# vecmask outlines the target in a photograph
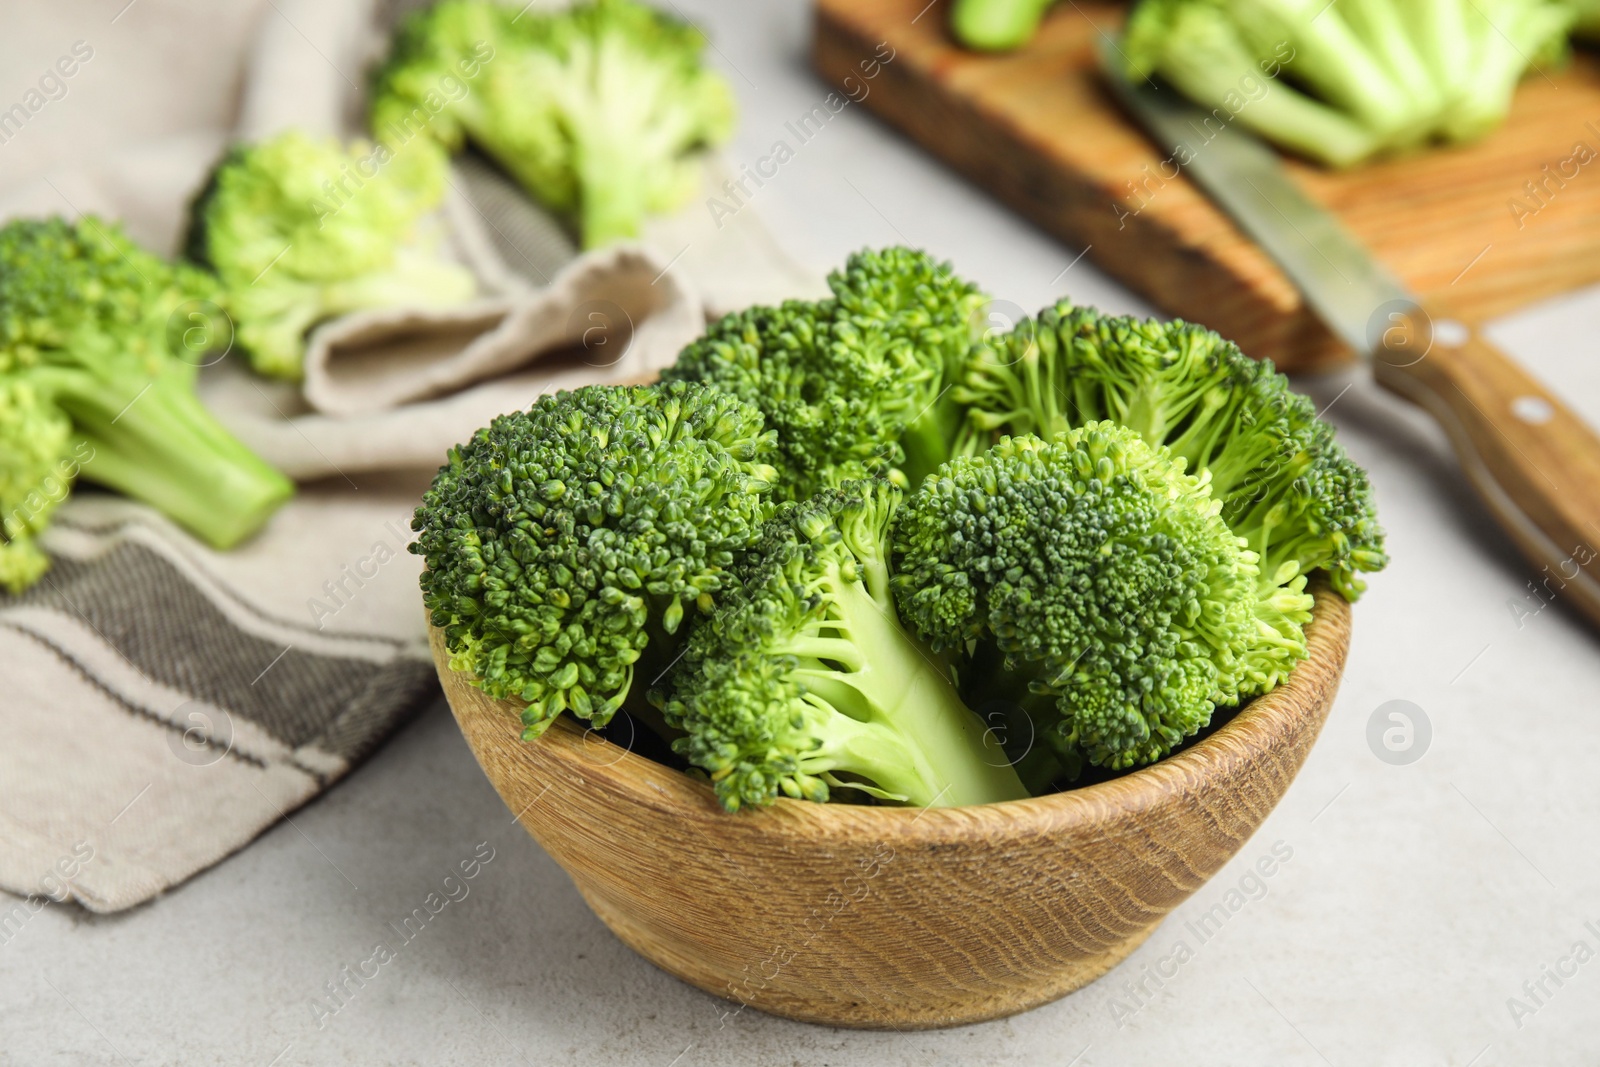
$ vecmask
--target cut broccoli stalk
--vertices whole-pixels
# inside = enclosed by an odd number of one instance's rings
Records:
[[[154,506],[215,548],[232,548],[258,529],[294,493],[294,484],[235,439],[200,402],[192,388],[192,368],[176,363],[147,378],[133,372],[102,376],[74,370],[44,370],[35,377],[73,421],[76,439],[89,447],[80,477]]]
[[[798,775],[809,778],[847,774],[866,780],[837,782],[916,806],[956,806],[1016,798],[1004,752],[987,740],[985,725],[970,712],[932,658],[886,611],[887,588],[873,596],[859,580],[846,579],[837,565],[829,565],[817,581],[816,593],[831,603],[831,611],[809,631],[770,648],[771,653],[796,657],[792,676],[803,684],[807,695],[794,706],[806,717],[806,730],[823,742],[819,748],[800,757]]]
[[[1008,51],[1026,44],[1036,33],[1044,14],[1055,0],[957,0],[951,12],[951,30],[961,43],[971,48],[984,51]]]
[[[1461,84],[1459,96],[1445,117],[1444,133],[1450,140],[1463,142],[1477,140],[1505,122],[1519,80],[1528,68],[1561,59],[1561,49],[1556,44],[1564,41],[1574,22],[1574,13],[1569,7],[1553,4],[1492,3],[1481,0],[1488,8],[1474,6],[1466,17],[1472,57],[1460,66],[1471,73]]]
[[[1028,795],[1000,744],[961,700],[946,666],[898,623],[887,568],[888,528],[900,491],[883,481],[853,482],[781,509],[741,567],[744,604],[704,621],[693,634],[683,661],[673,675],[670,694],[658,697],[671,724],[687,733],[674,747],[710,775],[720,801],[730,810],[771,803],[779,794],[816,801],[828,801],[836,790],[854,790],[888,801],[923,806],[960,806],[1024,798]]]
[[[1329,104],[1346,111],[1358,122],[1382,137],[1424,121],[1386,68],[1351,30],[1338,9],[1319,0],[1229,0],[1228,9],[1260,55],[1268,55],[1277,42],[1288,41],[1296,53],[1284,66],[1289,76],[1303,83]]]
[[[902,469],[907,485],[914,488],[951,458],[953,441],[959,436],[965,420],[965,409],[950,398],[947,388],[938,400],[934,401],[921,415],[907,426],[900,440],[904,453]]]
[[[1160,75],[1205,109],[1217,111],[1285,148],[1331,166],[1349,166],[1380,153],[1407,149],[1432,139],[1465,140],[1481,136],[1503,120],[1516,85],[1529,66],[1561,57],[1566,46],[1566,34],[1576,16],[1569,4],[1546,0],[1345,0],[1337,5],[1318,0],[1142,0],[1130,14],[1122,46],[1129,76]],[[1259,96],[1252,88],[1258,82],[1270,83]]]
[[[1474,74],[1471,68],[1472,44],[1467,22],[1465,4],[1460,0],[1414,0],[1399,6],[1428,74],[1437,86],[1442,100],[1451,101],[1458,97]]]
[[[255,370],[265,376],[296,380],[303,376],[308,332],[321,322],[358,311],[394,307],[443,307],[468,301],[477,293],[474,277],[458,264],[413,251],[398,251],[388,267],[341,281],[311,284],[286,276],[272,277],[256,286],[244,285],[229,292],[229,304],[238,321],[238,337]]]
[[[579,190],[579,227],[585,248],[597,248],[617,241],[632,240],[638,236],[642,220],[648,216],[649,194],[646,175],[638,172],[634,145],[631,138],[610,136],[600,132],[588,132],[581,139],[582,148],[576,153],[575,168]]]
[[[1437,113],[1445,101],[1442,88],[1434,79],[1407,26],[1404,12],[1391,0],[1342,0],[1340,11],[1350,28],[1407,94],[1416,113],[1430,115]]]
[[[1146,78],[1157,71],[1185,95],[1213,111],[1223,124],[1233,121],[1296,152],[1338,167],[1354,165],[1383,147],[1383,136],[1341,111],[1301,92],[1282,79],[1267,79],[1259,67],[1260,59],[1227,15],[1208,6],[1184,6],[1171,14],[1177,24],[1158,35],[1146,37],[1142,30],[1131,29],[1125,46]],[[1261,84],[1261,94],[1243,97],[1241,85]],[[1212,133],[1202,127],[1195,135],[1203,139]]]

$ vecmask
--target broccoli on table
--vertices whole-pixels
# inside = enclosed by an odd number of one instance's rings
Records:
[[[1007,51],[1024,45],[1035,35],[1045,12],[1056,0],[956,0],[951,11],[950,22],[951,30],[959,41],[970,48],[985,51]]]
[[[307,331],[327,318],[368,309],[409,306],[436,307],[464,302],[476,295],[477,283],[469,269],[440,255],[441,233],[428,231],[424,218],[441,204],[447,181],[447,160],[434,144],[423,140],[398,150],[357,141],[347,146],[292,130],[258,144],[236,146],[218,166],[193,206],[186,244],[188,258],[215,271],[223,283],[239,341],[258,373],[289,379],[302,377]]]
[[[413,551],[426,559],[421,588],[434,625],[443,629],[454,670],[465,672],[490,696],[523,701],[526,738],[538,737],[564,709],[603,727],[627,698],[641,672],[647,685],[671,663],[687,617],[711,612],[728,601],[734,557],[752,544],[772,509],[768,499],[775,472],[765,461],[773,447],[772,433],[763,430],[760,412],[731,396],[688,383],[645,387],[591,386],[541,397],[528,411],[501,416],[449,455],[415,514]]]
[[[0,457],[0,550],[2,582],[14,592],[39,579],[45,564],[31,540],[78,476],[154,506],[216,548],[228,548],[254,533],[293,493],[293,484],[242,445],[202,406],[194,391],[199,365],[210,344],[212,304],[218,295],[212,279],[198,270],[165,262],[134,243],[115,226],[88,216],[73,224],[59,218],[14,221],[0,228]]]
[[[968,404],[968,453],[998,433],[1048,435],[1100,419],[1133,427],[1148,443],[1163,445],[1187,462],[1189,472],[1208,474],[1212,495],[1222,502],[1222,518],[1259,554],[1263,576],[1281,582],[1291,574],[1325,570],[1336,590],[1352,601],[1366,588],[1358,572],[1381,570],[1387,561],[1367,475],[1335,441],[1333,427],[1319,419],[1309,398],[1294,392],[1268,361],[1254,361],[1216,333],[1192,324],[1110,316],[1063,301],[999,338],[974,347],[956,399]]]
[[[1449,90],[1442,132],[1450,141],[1463,142],[1479,139],[1502,124],[1508,115],[1517,84],[1530,70],[1557,65],[1566,60],[1570,33],[1576,28],[1576,14],[1564,0],[1464,0],[1455,6],[1436,3],[1400,5],[1411,18],[1414,33],[1424,42],[1421,52],[1432,75]],[[1439,19],[1452,20],[1448,30],[1441,30]]]
[[[686,733],[673,747],[708,773],[726,809],[770,804],[780,795],[826,802],[835,790],[855,790],[880,799],[921,806],[957,806],[1024,798],[1027,794],[1003,751],[957,694],[946,665],[900,625],[889,586],[889,528],[901,491],[882,480],[846,483],[801,503],[785,504],[737,569],[743,593],[698,625],[673,676],[670,698],[659,699],[668,722]]]
[[[885,476],[899,484],[914,486],[947,459],[964,416],[951,391],[976,334],[977,317],[987,297],[975,286],[953,275],[948,265],[906,247],[856,253],[828,279],[833,296],[819,301],[789,301],[777,307],[755,307],[724,317],[684,350],[662,378],[698,381],[732,393],[763,411],[767,426],[777,431],[781,497],[802,500],[822,488],[865,477]]]
[[[985,454],[953,460],[906,502],[894,531],[894,590],[904,620],[937,650],[966,654],[963,691],[987,699],[1007,696],[1034,718],[1069,770],[1079,754],[1095,765],[1119,769],[1155,762],[1209,723],[1213,709],[1271,689],[1306,653],[1303,630],[1312,606],[1303,575],[1264,576],[1254,554],[1224,521],[1205,477],[1186,474],[1183,460],[1124,426],[1096,421],[1049,439],[1005,436]]]
[[[1503,121],[1517,83],[1529,69],[1561,59],[1575,15],[1562,0],[1349,0],[1330,5],[1320,0],[1141,0],[1130,14],[1121,48],[1130,77],[1159,75],[1224,121],[1235,121],[1291,151],[1332,166],[1343,167],[1432,140],[1467,141],[1484,135]]]
[[[45,528],[54,509],[65,498],[77,469],[73,459],[72,423],[65,413],[23,376],[0,373],[0,470],[0,586],[16,593],[35,583],[49,567],[48,559],[33,538]]]
[[[574,221],[586,248],[636,236],[647,215],[673,210],[692,195],[700,179],[702,150],[726,141],[732,132],[735,105],[726,81],[703,64],[704,37],[697,28],[633,0],[582,0],[566,10],[541,10],[483,0],[443,0],[403,22],[388,59],[375,76],[370,118],[375,137],[397,144],[423,134],[456,151],[469,141],[494,158],[542,204]]]

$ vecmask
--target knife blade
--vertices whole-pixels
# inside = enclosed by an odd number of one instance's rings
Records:
[[[1276,153],[1260,140],[1231,123],[1223,125],[1171,89],[1132,81],[1122,74],[1115,42],[1103,36],[1100,43],[1100,61],[1118,98],[1162,148],[1185,160],[1181,169],[1280,265],[1321,320],[1344,342],[1364,357],[1372,353],[1369,323],[1375,309],[1388,305],[1415,304],[1415,300],[1349,233],[1334,216],[1310,199],[1290,177]]]
[[[1122,52],[1113,38],[1101,35],[1099,62],[1116,96],[1158,145],[1226,214],[1274,260],[1331,332],[1370,363],[1377,383],[1425,410],[1441,424],[1479,497],[1539,572],[1528,587],[1541,603],[1563,601],[1600,626],[1600,437],[1528,372],[1465,325],[1434,316],[1355,239],[1333,214],[1305,194],[1270,147],[1232,122],[1221,124],[1169,87],[1135,83],[1123,73]]]

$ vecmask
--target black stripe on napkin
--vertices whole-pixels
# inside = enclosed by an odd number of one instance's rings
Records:
[[[436,680],[429,664],[399,655],[385,663],[315,652],[266,640],[240,630],[166,558],[137,542],[124,541],[87,563],[58,556],[45,579],[19,597],[0,596],[0,613],[19,605],[45,607],[81,621],[148,678],[250,720],[291,749],[315,741],[318,747],[351,761],[360,758],[402,717],[435,692]]]

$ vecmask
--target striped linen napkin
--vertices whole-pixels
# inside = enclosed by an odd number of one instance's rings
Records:
[[[41,541],[55,562],[45,579],[23,596],[0,599],[0,889],[34,899],[0,906],[0,945],[12,916],[50,896],[106,913],[136,906],[227,856],[339,779],[437,693],[416,579],[420,562],[406,551],[411,510],[448,448],[499,413],[526,407],[540,392],[587,382],[638,379],[665,364],[703,327],[706,313],[818,291],[822,280],[786,259],[750,211],[717,226],[700,204],[653,226],[639,245],[579,256],[519,193],[479,163],[457,163],[450,227],[493,301],[483,313],[492,330],[460,350],[460,322],[440,322],[437,374],[392,401],[362,411],[363,381],[338,380],[337,403],[319,406],[307,391],[256,379],[230,358],[204,372],[201,395],[248,445],[301,482],[300,493],[250,542],[226,554],[210,550],[147,508],[84,485],[65,503]],[[359,65],[378,51],[389,15],[376,0],[274,0],[257,37],[237,134],[255,139],[290,125],[349,135],[351,80],[320,66]],[[157,249],[177,248],[185,204],[225,145],[221,135],[198,133],[108,157],[0,199],[0,220],[22,215],[95,213],[123,220],[131,235]],[[316,344],[354,332],[375,369],[386,322],[340,322],[318,329]],[[601,339],[611,347],[572,355],[599,305],[624,320]],[[391,325],[412,369],[428,317],[407,312]],[[372,382],[373,396],[395,384]]]

